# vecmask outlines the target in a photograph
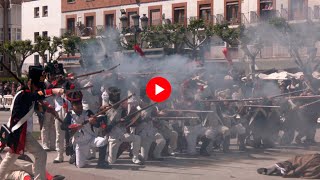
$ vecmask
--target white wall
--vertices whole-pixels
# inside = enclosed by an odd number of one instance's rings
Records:
[[[55,36],[61,36],[61,1],[59,0],[37,0],[39,1],[34,1],[26,2],[22,3],[22,37],[23,41],[28,39],[33,41],[34,39],[34,32],[39,32],[41,36],[43,31],[47,31],[48,32],[48,36],[52,37]],[[34,55],[30,55],[32,56],[28,57],[24,65],[24,69],[28,67],[29,65],[33,65],[34,63]],[[48,6],[48,16],[46,17],[42,17],[43,14],[42,9],[43,6]],[[34,9],[35,7],[39,7],[40,11],[39,12],[39,18],[35,18],[34,15]],[[41,57],[40,59],[40,64],[41,62]]]

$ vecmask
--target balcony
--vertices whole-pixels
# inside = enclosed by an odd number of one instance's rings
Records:
[[[263,10],[265,9],[261,10],[260,15],[260,20],[263,21],[269,21],[269,20],[278,16],[278,11],[276,10]]]

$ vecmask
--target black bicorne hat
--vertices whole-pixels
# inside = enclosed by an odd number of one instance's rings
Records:
[[[39,66],[29,66],[29,69],[28,78],[32,80],[32,84],[33,82],[36,86],[39,83],[43,83],[45,78],[45,72],[42,66],[41,65]]]
[[[46,65],[45,69],[46,73],[50,73],[49,74],[54,76],[59,75],[64,75],[65,73],[64,74],[63,64],[56,62],[58,61],[53,61],[53,63],[50,63],[50,62]]]
[[[109,87],[108,89],[109,101],[112,103],[118,103],[116,102],[120,101],[120,96],[121,92],[119,88],[115,87]]]

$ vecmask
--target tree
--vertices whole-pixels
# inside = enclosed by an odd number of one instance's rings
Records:
[[[80,53],[80,48],[82,41],[80,37],[78,36],[73,35],[69,34],[65,34],[62,39],[62,44],[64,49],[64,53],[66,53],[68,57],[69,55],[70,57],[70,53],[72,56],[75,56],[75,53]]]
[[[22,41],[14,41],[10,42],[8,41],[1,45],[0,47],[0,51],[9,55],[11,61],[15,67],[17,76],[20,77],[21,77],[22,73],[22,68],[26,58],[33,54],[33,47],[30,40],[24,40],[26,41],[20,40]]]
[[[58,56],[54,58],[55,54],[60,50],[62,50],[62,39],[59,37],[53,37],[51,42],[51,38],[49,37],[44,36],[40,36],[36,38],[36,39],[34,47],[34,52],[37,52],[43,60],[43,65],[48,62],[47,61],[47,60],[49,56],[49,62],[51,62],[52,60],[56,60],[61,56],[60,52]]]
[[[196,57],[197,51],[200,47],[202,45],[207,41],[208,41],[210,37],[212,37],[214,33],[213,29],[214,29],[212,25],[210,24],[204,23],[206,22],[202,19],[198,19],[200,20],[190,20],[190,24],[187,26],[186,31],[184,35],[184,41],[187,46],[192,50],[192,58],[195,59]]]
[[[314,23],[310,21],[303,23],[293,24],[289,24],[285,19],[281,18],[272,18],[269,23],[273,27],[274,31],[273,36],[272,35],[273,40],[288,48],[290,55],[294,60],[300,69],[304,74],[310,86],[314,92],[317,92],[316,88],[313,86],[313,82],[312,72],[316,70],[320,66],[320,61],[317,61],[316,57],[317,51],[316,43],[320,41],[320,35],[318,31],[320,27],[319,25]],[[305,61],[301,51],[303,48],[307,49],[307,57]],[[313,62],[317,62],[315,66],[312,65]]]
[[[245,56],[246,56],[250,59],[251,63],[250,68],[253,80],[255,77],[255,63],[257,55],[260,53],[263,47],[264,42],[263,31],[265,30],[265,26],[262,24],[258,25],[260,26],[252,27],[246,27],[243,25],[241,25],[237,28],[229,28],[228,24],[218,24],[214,26],[214,34],[221,38],[225,42],[230,45],[240,45],[240,49],[244,52]]]
[[[42,36],[38,36],[36,39],[34,47],[34,52],[38,53],[39,55],[43,60],[42,65],[44,65],[44,63],[47,63],[47,57],[46,53],[49,48],[50,44],[50,38],[48,37]]]

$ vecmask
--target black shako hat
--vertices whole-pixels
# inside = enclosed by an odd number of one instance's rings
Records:
[[[116,103],[120,101],[120,97],[121,91],[119,88],[115,87],[109,87],[108,90],[109,99],[110,103]]]
[[[31,79],[33,84],[38,85],[41,83],[43,83],[45,79],[45,72],[42,66],[40,65],[38,66],[29,66],[29,69],[28,78]]]

